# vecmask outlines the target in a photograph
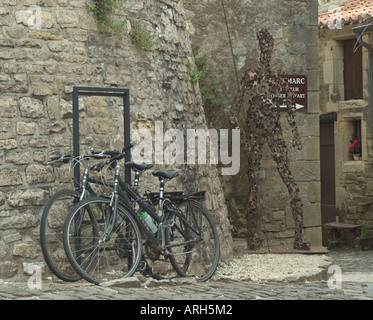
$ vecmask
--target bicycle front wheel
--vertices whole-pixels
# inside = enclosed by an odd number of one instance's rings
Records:
[[[198,281],[205,281],[211,278],[215,271],[218,265],[220,254],[220,249],[218,233],[213,219],[207,210],[203,207],[201,203],[194,200],[186,200],[176,205],[177,209],[169,213],[166,219],[169,221],[173,220],[173,226],[166,229],[166,246],[170,253],[169,258],[172,265],[179,275],[185,277],[196,277]]]
[[[50,270],[59,278],[65,281],[72,282],[81,279],[81,276],[74,270],[65,254],[63,243],[63,228],[65,220],[71,208],[79,201],[80,193],[77,191],[69,189],[64,189],[55,193],[48,201],[45,206],[41,217],[40,228],[40,243],[43,256]]]
[[[110,204],[110,199],[98,197],[92,197],[82,201],[73,207],[69,213],[65,223],[63,236],[65,251],[68,258],[75,270],[86,280],[92,283],[98,284],[105,281],[132,276],[136,271],[141,260],[142,252],[142,243],[141,232],[132,214],[124,207],[120,205],[118,208],[118,216],[116,221],[111,220],[113,207]]]

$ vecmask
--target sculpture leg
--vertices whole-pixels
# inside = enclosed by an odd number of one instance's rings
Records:
[[[288,190],[290,197],[290,203],[293,217],[295,225],[295,235],[294,248],[300,250],[310,250],[310,244],[303,242],[303,205],[301,199],[299,195],[299,189],[294,180],[290,170],[289,163],[286,146],[283,140],[281,131],[278,131],[268,139],[268,143],[270,147],[273,154],[273,157],[277,164],[277,169],[282,179]]]
[[[259,236],[257,230],[257,220],[259,203],[257,185],[256,172],[260,169],[261,149],[260,138],[253,143],[253,139],[248,139],[251,146],[249,149],[248,166],[248,183],[247,208],[247,242],[249,250],[259,250],[260,246],[260,241]]]

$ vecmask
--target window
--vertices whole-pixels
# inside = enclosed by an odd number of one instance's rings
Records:
[[[360,147],[361,152],[360,153],[362,157],[363,155],[363,146],[364,144],[362,134],[362,120],[360,119],[350,119],[345,122],[344,126],[345,130],[345,134],[343,137],[344,144],[344,150],[347,151],[345,147],[347,145],[348,145],[355,140],[358,140],[360,144],[361,148]],[[345,152],[344,161],[348,161],[352,160],[350,152]]]
[[[360,45],[356,45],[357,40],[356,38],[352,39],[343,41],[344,43],[344,100],[359,99],[363,99],[363,88],[362,65],[362,48]]]
[[[351,140],[358,140],[360,144],[360,153],[362,157],[362,149],[361,144],[362,144],[361,127],[361,120],[356,120],[354,121],[353,122],[353,129],[354,127],[353,139]]]
[[[361,143],[361,120],[357,120],[353,121],[354,132],[353,136],[353,140],[359,140]]]

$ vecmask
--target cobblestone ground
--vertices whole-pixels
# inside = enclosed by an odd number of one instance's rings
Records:
[[[35,283],[0,283],[0,299],[5,300],[125,300],[135,300],[139,301],[146,300],[177,300],[181,301],[202,300],[213,300],[218,301],[231,300],[373,300],[373,251],[334,250],[329,252],[337,271],[341,271],[342,278],[338,278],[339,274],[325,273],[324,281],[280,282],[268,282],[212,280],[206,283],[197,283],[190,279],[179,280],[174,282],[153,280],[141,281],[136,278],[128,279],[120,284],[108,286],[96,286],[83,281],[75,283],[53,282],[46,280],[41,281],[41,288]],[[145,313],[152,310],[144,310]]]

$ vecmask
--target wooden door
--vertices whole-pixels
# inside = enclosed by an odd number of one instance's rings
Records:
[[[356,99],[363,99],[363,80],[362,73],[363,75],[362,62],[362,46],[356,44],[356,39],[352,39],[344,41],[344,84],[345,100]]]

